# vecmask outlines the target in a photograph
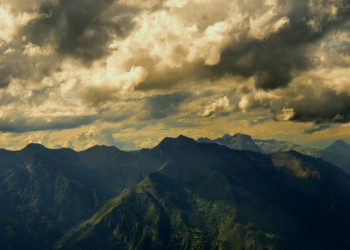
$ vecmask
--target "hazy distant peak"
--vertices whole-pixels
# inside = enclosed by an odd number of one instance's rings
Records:
[[[206,137],[201,137],[196,140],[200,143],[215,143],[215,141],[210,139]]]
[[[251,138],[251,136],[246,134],[240,133],[236,133],[236,134],[232,136],[234,137],[244,137]]]
[[[224,139],[229,138],[231,138],[231,135],[227,134],[225,134],[221,137]]]
[[[243,133],[238,133],[232,136],[228,134],[226,134],[219,138],[213,140],[206,138],[200,138],[199,137],[198,142],[203,143],[216,143],[233,149],[240,150],[248,150],[261,153],[263,152],[260,147],[256,145],[254,141],[250,135],[242,134]]]
[[[339,139],[340,140],[336,140],[336,141],[324,150],[329,151],[341,153],[350,154],[350,144],[349,144],[344,141]]]
[[[221,138],[223,139],[238,138],[245,138],[250,139],[248,138],[252,139],[253,138],[249,135],[241,133],[237,133],[233,135],[232,136],[228,134],[224,134]]]
[[[349,144],[348,144],[344,141],[340,139],[336,140],[333,144],[335,145],[344,146],[349,146]]]
[[[288,142],[286,141],[278,141],[274,139],[254,139],[255,142],[260,142],[273,143],[277,142],[282,143]]]
[[[176,139],[184,141],[188,141],[195,142],[195,140],[189,137],[187,137],[183,135],[179,135]]]

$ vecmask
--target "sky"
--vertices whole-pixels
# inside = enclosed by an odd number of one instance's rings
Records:
[[[121,149],[128,150],[154,146],[166,136],[174,137],[182,134],[193,138],[204,137],[215,138],[226,134],[245,133],[255,138],[285,140],[309,146],[324,147],[337,139],[350,140],[350,0],[118,0],[0,0],[0,148],[19,149],[31,142],[39,143],[51,148],[69,147],[80,151],[96,144],[113,145]]]

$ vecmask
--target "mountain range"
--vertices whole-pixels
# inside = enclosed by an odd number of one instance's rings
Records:
[[[126,152],[113,147],[98,146],[79,152],[69,149],[48,149],[38,144],[31,144],[19,151],[0,150],[0,220],[1,226],[0,249],[350,249],[350,215],[350,176],[340,168],[320,159],[294,151],[267,153],[262,149],[263,141],[252,141],[251,137],[241,134],[231,137],[226,135],[221,142],[239,145],[240,151],[215,143],[200,143],[188,137],[166,138],[155,148]],[[346,156],[338,142],[335,147],[323,151]]]
[[[322,159],[331,163],[342,169],[350,175],[350,144],[348,144],[342,140],[338,140],[324,150],[308,147],[303,146],[287,141],[279,141],[272,139],[267,140],[257,139],[252,139],[252,137],[244,134],[239,133],[232,136],[227,134],[220,138],[214,139],[204,138],[200,138],[196,141],[203,143],[216,143],[233,149],[240,150],[248,150],[256,152],[268,154],[280,152],[284,152],[292,150],[296,151],[300,153]]]

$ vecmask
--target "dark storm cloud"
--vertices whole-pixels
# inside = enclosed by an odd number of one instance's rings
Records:
[[[57,47],[57,52],[64,56],[72,56],[80,58],[86,62],[90,62],[109,53],[108,43],[116,36],[121,37],[125,36],[132,27],[132,20],[135,10],[130,8],[119,6],[112,0],[61,0],[56,3],[45,1],[41,6],[39,12],[41,18],[35,19],[20,30],[20,37],[25,36],[28,41],[40,46],[47,44],[53,45]]]
[[[179,108],[180,103],[181,104],[187,99],[191,97],[191,94],[188,92],[174,92],[176,93],[161,95],[156,95],[149,98],[146,101],[145,109],[146,113],[141,119],[143,120],[156,119],[160,119],[168,117],[173,115],[177,113]]]
[[[173,68],[169,67],[164,70],[160,71],[155,71],[154,66],[155,66],[146,61],[146,62],[140,65],[147,69],[149,73],[146,78],[142,83],[135,87],[136,90],[145,91],[152,89],[169,89],[174,88],[174,86],[181,83],[185,80],[190,81],[202,80],[204,78],[210,78],[213,76],[206,69],[203,65],[199,63],[195,63],[191,64],[186,62],[181,68]]]
[[[6,45],[6,50],[0,51],[0,52],[4,52],[0,56],[0,88],[4,88],[8,86],[12,78],[31,80],[36,82],[40,82],[43,78],[59,68],[58,62],[54,56],[49,57],[42,55],[34,56],[32,57],[24,54],[25,48],[24,46],[17,46],[17,44]]]
[[[337,30],[348,30],[347,24],[350,20],[350,0],[331,1],[279,0],[276,7],[279,13],[266,24],[272,29],[277,22],[285,19],[285,24],[275,31],[270,30],[269,34],[262,38],[256,38],[250,33],[248,17],[243,25],[247,27],[246,31],[239,34],[222,50],[219,63],[215,65],[206,65],[202,59],[189,63],[184,63],[182,67],[168,68],[161,71],[154,70],[158,62],[149,57],[136,62],[131,60],[128,64],[144,66],[149,73],[147,78],[136,89],[143,90],[157,88],[169,88],[185,80],[194,80],[207,79],[216,80],[228,75],[235,75],[254,78],[256,88],[268,90],[287,87],[292,82],[294,75],[311,69],[317,65],[318,60],[311,52],[311,47],[332,31]],[[241,9],[252,17],[260,13],[256,10],[251,10],[257,7],[246,6]],[[188,53],[188,48],[183,48],[177,57],[181,58]],[[332,4],[337,8],[337,14],[332,13]],[[259,5],[264,5],[262,1],[256,1]],[[238,5],[244,6],[244,2]]]
[[[310,7],[311,1],[297,1],[279,1],[280,7],[288,4],[291,8],[288,14],[289,23],[276,32],[261,40],[251,40],[249,36],[241,38],[241,43],[229,45],[221,54],[221,59],[219,64],[208,68],[216,75],[222,75],[226,74],[239,75],[246,77],[255,76],[255,84],[257,88],[268,89],[274,89],[287,86],[293,80],[292,71],[304,71],[313,66],[313,60],[308,57],[308,46],[321,39],[330,31],[334,29],[344,29],[346,24],[350,19],[350,8],[348,8],[350,1],[337,1],[338,10],[337,17],[331,18],[329,13],[318,13],[315,8],[316,14],[311,10],[317,6]],[[326,9],[332,1],[322,1],[322,3],[315,3],[315,5],[319,4]],[[315,28],[311,24],[316,20]]]
[[[23,79],[39,83],[45,77],[60,70],[60,64],[63,57],[70,56],[82,59],[82,62],[88,64],[101,57],[108,54],[111,50],[107,45],[114,37],[124,37],[133,28],[132,19],[135,14],[136,10],[130,7],[120,6],[113,0],[61,0],[56,2],[48,1],[41,3],[37,17],[32,20],[26,25],[20,28],[15,34],[11,42],[0,40],[0,88],[8,87],[12,79]],[[35,46],[39,49],[54,49],[53,53],[45,54],[37,54],[33,55],[25,52],[29,45]]]
[[[301,98],[294,100],[290,101],[289,107],[293,108],[295,112],[295,116],[291,120],[304,122],[313,121],[321,123],[322,122],[330,122],[345,123],[350,121],[350,98],[349,94],[344,92],[338,94],[335,90],[329,89],[324,89],[321,94],[317,95],[314,92],[306,94]]]
[[[321,46],[319,42],[333,31],[348,32],[350,20],[350,0],[327,1],[305,0],[282,0],[272,1],[253,0],[237,2],[237,15],[232,11],[222,11],[222,17],[205,18],[206,7],[202,15],[205,25],[199,19],[186,17],[193,10],[187,6],[174,8],[165,6],[154,0],[157,10],[150,9],[144,10],[138,9],[138,0],[123,4],[113,0],[49,0],[40,2],[37,15],[27,24],[17,29],[11,41],[0,41],[0,88],[6,88],[12,80],[21,79],[18,89],[28,83],[37,83],[35,91],[31,85],[24,94],[28,100],[20,96],[14,97],[12,89],[0,99],[0,106],[18,101],[17,115],[4,110],[8,118],[0,118],[0,131],[11,131],[16,132],[72,128],[97,121],[118,122],[134,118],[138,121],[175,117],[182,111],[178,108],[191,98],[199,100],[199,96],[186,92],[175,92],[190,82],[191,87],[205,80],[204,88],[208,88],[210,80],[230,79],[235,76],[240,79],[254,78],[255,87],[269,92],[280,91],[279,99],[261,101],[253,96],[257,90],[249,85],[240,88],[244,94],[252,97],[247,108],[262,107],[269,109],[278,118],[300,122],[315,122],[315,127],[304,132],[311,133],[324,128],[332,122],[350,122],[350,95],[326,88],[323,81],[319,87],[305,87],[288,92],[294,77],[319,65],[319,59],[312,53]],[[33,118],[21,113],[24,106],[33,111],[54,96],[50,103],[63,113],[69,113],[72,106],[83,104],[87,110],[106,109],[94,116],[60,117],[52,116],[52,120],[41,118]],[[135,84],[136,94],[154,89],[161,89],[171,94],[153,96],[142,99],[136,104],[123,108],[119,102],[132,100],[133,91],[123,93],[113,86],[114,81],[123,88],[123,81],[118,82],[118,72]],[[91,75],[88,68],[73,73],[81,64],[73,61],[74,67],[69,68],[71,61],[64,65],[66,57],[77,58],[88,67],[97,59],[101,70],[91,67]],[[349,44],[344,42],[338,53],[349,55]],[[136,77],[130,69],[141,67],[145,74]],[[208,103],[210,108],[206,116],[212,115],[220,106]],[[34,53],[27,53],[28,46],[33,46],[39,50]],[[216,89],[228,88],[218,82],[217,86],[209,86]],[[99,78],[92,86],[89,76]],[[226,8],[230,1],[217,1]],[[119,38],[112,49],[109,45],[115,38]],[[251,22],[257,20],[258,32]],[[336,5],[337,11],[333,13],[331,5]],[[237,81],[233,80],[233,88],[237,88]],[[207,65],[217,63],[218,54],[221,60],[215,65]],[[104,78],[104,72],[112,74]],[[238,26],[232,29],[226,25]],[[43,116],[50,116],[49,110]],[[47,47],[50,52],[43,53]],[[149,3],[140,1],[140,5]],[[315,95],[314,89],[320,90]],[[104,61],[107,55],[112,56]]]
[[[81,91],[80,96],[81,99],[84,104],[90,107],[98,107],[109,102],[113,101],[117,101],[119,97],[118,92],[118,91],[111,87],[100,87],[90,86],[92,87],[88,87]]]
[[[276,119],[287,111],[292,114],[289,120],[297,122],[312,122],[315,124],[310,128],[306,129],[304,133],[312,133],[329,128],[331,123],[346,123],[350,122],[350,94],[343,92],[338,92],[329,88],[318,89],[317,92],[309,86],[302,85],[287,93],[284,93],[284,99],[271,100],[269,108]],[[303,93],[301,95],[297,93]]]
[[[22,116],[14,118],[10,117],[11,118],[4,117],[0,119],[0,131],[3,132],[17,132],[15,133],[22,132],[34,131],[49,130],[61,130],[75,128],[90,124],[97,120],[97,115],[92,115],[90,116],[80,116],[70,117],[64,116],[56,117],[53,119],[47,119],[39,117],[24,117]]]

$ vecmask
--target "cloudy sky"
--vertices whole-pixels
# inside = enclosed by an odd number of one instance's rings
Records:
[[[163,137],[182,134],[195,138],[205,136],[213,139],[223,134],[246,133],[261,139],[273,138],[322,147],[339,138],[350,140],[350,0],[118,0],[0,0],[0,147],[18,150],[30,142],[36,142],[52,148],[71,147],[80,150],[96,144],[114,145],[122,149],[132,149],[155,146]]]

